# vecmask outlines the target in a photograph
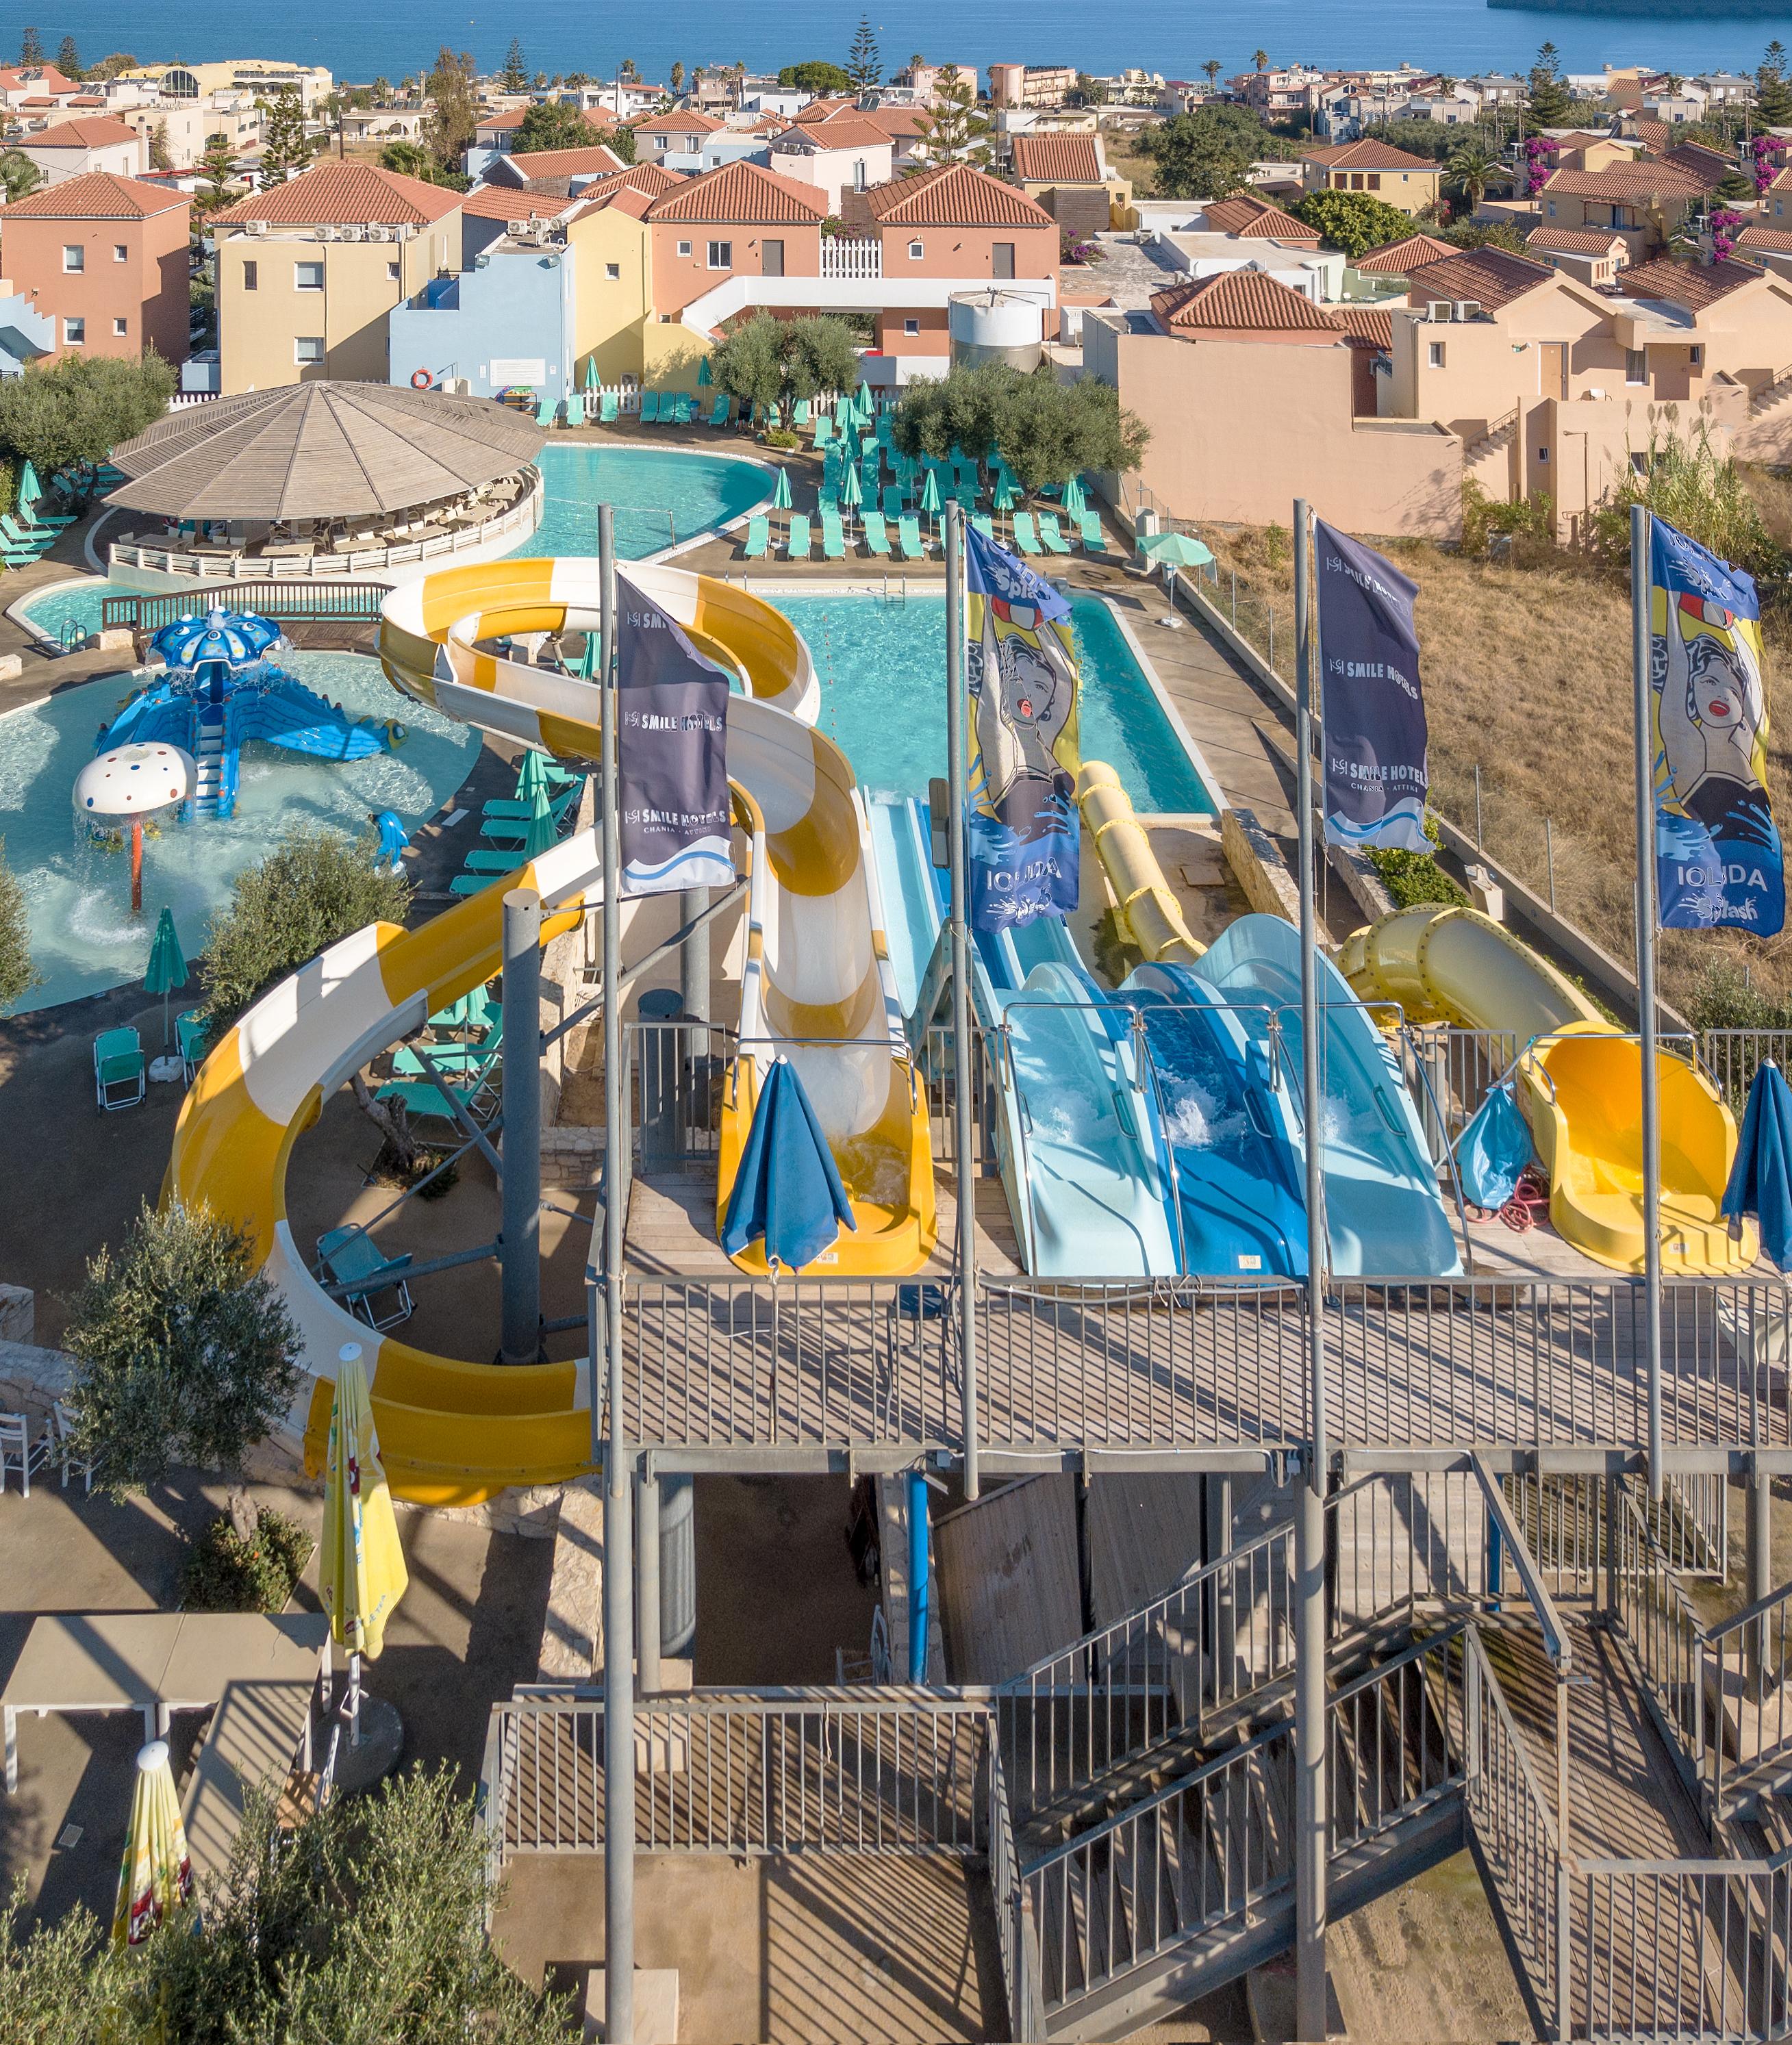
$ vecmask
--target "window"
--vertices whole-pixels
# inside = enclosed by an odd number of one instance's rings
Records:
[[[1366,189],[1370,191],[1378,191],[1381,187],[1381,174],[1371,172],[1366,177]]]
[[[1702,346],[1698,345],[1690,346],[1689,356],[1690,366],[1695,369],[1702,367]]]
[[[919,337],[920,331],[920,320],[914,316],[904,318],[904,335],[908,337]]]
[[[84,345],[85,337],[85,318],[65,318],[63,323],[64,345],[73,347]]]
[[[1553,200],[1548,200],[1547,203],[1547,216],[1552,219],[1557,217],[1557,210],[1556,202]]]
[[[300,337],[295,338],[294,345],[294,360],[296,365],[315,364],[322,363],[325,355],[325,342],[322,337]]]
[[[387,265],[388,281],[396,283],[401,280],[401,264],[397,261],[389,261]]]
[[[663,152],[669,147],[669,137],[665,134],[658,134],[653,137],[653,145]]]
[[[115,263],[125,263],[129,259],[129,250],[128,245],[114,245],[114,260]]]
[[[610,281],[620,281],[620,263],[606,263],[605,272],[607,279]]]
[[[1630,464],[1634,473],[1640,476],[1647,476],[1651,472],[1651,457],[1647,452],[1632,451],[1629,456]]]
[[[1433,368],[1441,368],[1445,366],[1446,355],[1446,344],[1441,341],[1432,341],[1428,344],[1428,366]]]
[[[911,241],[908,245],[908,252],[909,259],[912,260],[920,260],[923,259],[924,252],[923,243],[919,239]]]
[[[321,292],[324,287],[324,265],[321,261],[295,263],[295,289],[301,292],[310,291]]]
[[[712,270],[725,270],[732,268],[732,241],[711,241],[707,244],[707,267]]]
[[[1015,275],[1015,245],[1012,244],[997,242],[992,245],[992,277],[999,279],[1012,279]]]
[[[124,318],[121,317],[114,318],[113,330],[115,337],[125,337],[127,334],[127,320]]]
[[[689,258],[692,252],[692,244],[688,241],[680,241],[676,245],[676,255],[681,258]]]
[[[62,253],[62,267],[64,274],[79,274],[84,272],[84,248],[80,245],[64,245]]]
[[[1646,351],[1643,349],[1628,349],[1626,352],[1625,381],[1629,385],[1647,385],[1648,379]]]
[[[1537,459],[1540,464],[1547,464],[1550,459],[1549,449],[1547,445],[1540,445],[1537,450]]]
[[[863,192],[867,187],[867,167],[864,160],[856,160],[854,167],[854,189]]]
[[[258,289],[258,265],[255,260],[245,260],[242,265],[242,279],[243,288],[245,292],[253,292]]]
[[[1362,173],[1351,173],[1351,190],[1360,191],[1364,189],[1364,177]]]

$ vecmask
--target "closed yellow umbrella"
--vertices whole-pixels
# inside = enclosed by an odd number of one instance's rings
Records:
[[[166,1742],[157,1739],[140,1750],[111,1934],[114,1947],[134,1947],[147,1940],[160,1924],[192,1899],[193,1878]]]
[[[376,1659],[383,1648],[384,1626],[407,1586],[408,1576],[383,1468],[359,1344],[349,1344],[340,1354],[329,1428],[319,1581],[320,1601],[331,1619],[333,1638],[349,1653],[351,1746],[360,1744],[360,1659]]]

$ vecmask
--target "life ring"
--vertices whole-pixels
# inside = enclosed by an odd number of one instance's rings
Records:
[[[425,369],[420,368],[414,372],[410,379],[411,386],[414,389],[422,390],[430,387],[434,381],[432,373]]]
[[[394,750],[405,744],[409,734],[407,728],[397,719],[387,720],[383,730],[388,745]]]

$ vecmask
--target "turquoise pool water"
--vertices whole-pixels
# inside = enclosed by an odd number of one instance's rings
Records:
[[[102,627],[102,604],[106,595],[120,594],[121,591],[102,577],[89,576],[69,584],[52,586],[21,601],[16,607],[17,613],[33,629],[56,639],[65,622],[73,620],[84,634],[96,632]]]
[[[618,553],[637,560],[740,515],[770,495],[772,478],[753,462],[671,449],[613,447],[592,443],[549,444],[538,458],[547,488],[542,520],[536,532],[511,552],[517,557],[595,556],[599,504],[607,500],[613,506]]]
[[[84,841],[77,832],[69,791],[101,724],[114,714],[128,691],[120,676],[87,683],[0,718],[0,840],[27,898],[34,966],[43,979],[13,1011],[44,1007],[115,987],[141,976],[160,907],[170,906],[189,961],[202,945],[211,911],[228,899],[231,877],[264,856],[285,828],[300,823],[326,823],[357,834],[373,811],[392,808],[410,828],[436,811],[465,780],[481,742],[476,734],[395,693],[373,660],[349,654],[297,652],[284,663],[310,686],[357,714],[401,719],[410,734],[400,751],[337,767],[302,761],[257,743],[245,749],[236,813],[227,821],[175,826],[145,842],[143,917],[130,916],[128,862]]]
[[[846,753],[861,784],[873,793],[926,795],[928,779],[945,772],[945,598],[911,595],[902,603],[871,595],[777,595],[773,599],[807,640],[821,682],[822,707],[818,723]],[[1207,815],[1212,809],[1189,759],[1108,606],[1096,597],[1072,597],[1072,619],[1081,651],[1081,741],[1083,757],[1110,762],[1139,811]]]

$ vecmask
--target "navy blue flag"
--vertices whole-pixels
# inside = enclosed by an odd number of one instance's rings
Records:
[[[697,651],[680,626],[623,575],[618,574],[619,807],[623,895],[634,896],[732,883],[730,803],[726,769],[727,675]]]
[[[971,927],[994,932],[1044,915],[1062,916],[1078,905],[1080,844],[1073,786],[1080,763],[1077,719],[1078,664],[1066,599],[1019,559],[966,526],[967,673],[970,730],[967,879]]]
[[[1769,716],[1763,680],[1759,599],[1752,577],[1722,561],[1659,518],[1651,517],[1651,568],[1652,746],[1659,922],[1663,928],[1698,929],[1734,926],[1765,937],[1779,933],[1785,920],[1782,849],[1765,783]]]
[[[1323,522],[1316,520],[1323,704],[1324,830],[1327,841],[1354,846],[1431,851],[1423,824],[1428,792],[1428,730],[1419,672],[1419,649],[1412,614],[1418,587],[1385,558]]]

